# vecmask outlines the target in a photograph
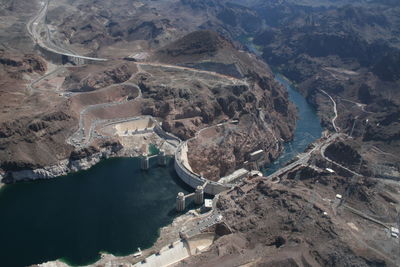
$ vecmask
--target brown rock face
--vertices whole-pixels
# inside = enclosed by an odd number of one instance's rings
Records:
[[[165,120],[163,126],[165,130],[170,131],[183,139],[191,138],[200,129],[233,119],[239,120],[238,124],[202,134],[196,139],[189,142],[189,161],[194,171],[214,180],[243,166],[243,162],[248,159],[249,153],[261,149],[265,150],[265,155],[262,161],[269,162],[278,156],[281,149],[281,140],[289,140],[292,135],[295,123],[293,106],[288,102],[287,94],[283,88],[274,81],[273,75],[266,64],[246,53],[237,51],[231,43],[214,32],[206,31],[198,31],[188,35],[157,51],[154,58],[162,62],[171,63],[189,66],[192,70],[187,70],[184,77],[191,76],[191,82],[187,78],[179,77],[186,82],[176,84],[167,77],[160,79],[160,73],[156,79],[155,75],[141,74],[136,77],[145,99],[142,108],[142,113],[160,117]],[[236,69],[237,78],[232,77],[232,69]],[[208,71],[208,74],[192,69],[197,69]],[[174,72],[169,69],[169,74],[175,78]]]
[[[125,82],[131,77],[135,70],[134,64],[122,63],[112,64],[112,67],[108,67],[104,66],[100,67],[89,66],[79,70],[79,72],[74,72],[66,78],[64,85],[68,90],[73,91],[91,91],[106,87],[113,84]]]
[[[231,173],[237,169],[243,167],[250,169],[257,166],[243,165],[244,161],[249,160],[250,153],[261,149],[265,151],[264,155],[259,160],[259,164],[264,163],[269,163],[278,156],[282,148],[279,141],[274,138],[286,135],[290,136],[292,129],[288,128],[286,133],[280,133],[278,129],[273,135],[268,129],[267,124],[259,123],[260,118],[255,118],[250,115],[244,115],[240,117],[240,123],[236,125],[228,125],[224,127],[219,127],[214,130],[208,130],[201,134],[195,139],[189,142],[189,159],[192,169],[199,174],[201,173],[210,180],[216,181],[220,178]],[[278,126],[278,123],[273,124]]]
[[[66,159],[73,148],[64,144],[66,138],[72,131],[76,120],[63,111],[59,110],[49,114],[42,114],[33,119],[28,117],[19,118],[18,121],[7,121],[0,124],[0,168],[9,171],[16,171],[26,169],[36,168],[53,164],[57,164],[58,160]]]
[[[190,266],[239,266],[250,264],[257,266],[368,266],[369,261],[355,252],[341,238],[344,234],[344,230],[333,223],[330,218],[321,216],[322,211],[318,202],[308,208],[306,190],[300,192],[284,186],[271,184],[264,180],[248,181],[241,186],[222,194],[219,199],[217,207],[234,233],[218,238],[208,251],[187,260],[186,264]],[[375,257],[370,253],[369,259]],[[382,260],[374,258],[378,262]]]
[[[132,74],[132,73],[131,69],[130,71],[127,65],[120,65],[112,69],[108,70],[107,70],[103,73],[96,75],[90,76],[83,81],[83,87],[86,88],[95,90],[115,83],[121,83],[129,79]]]
[[[366,2],[361,5],[345,0],[336,6],[337,1],[320,2],[314,1],[303,1],[302,5],[294,1],[256,1],[250,1],[258,11],[260,16],[264,17],[268,26],[254,37],[254,43],[263,48],[263,58],[287,77],[296,83],[298,88],[317,109],[323,125],[332,130],[332,102],[320,90],[327,92],[336,101],[338,113],[337,125],[341,130],[364,143],[372,143],[379,147],[384,147],[386,152],[397,155],[400,150],[400,122],[399,118],[400,106],[400,54],[399,50],[400,38],[394,31],[400,27],[397,14],[400,10],[399,2],[391,1],[380,1]],[[399,158],[391,157],[389,165],[399,165]]]
[[[46,71],[47,67],[45,61],[37,55],[27,55],[19,56],[21,55],[10,54],[0,50],[0,65],[2,65],[2,69],[5,73],[3,74],[9,76],[14,79],[22,79],[23,72],[28,74],[35,73],[42,74]]]
[[[200,55],[204,54],[209,56],[213,56],[218,50],[227,46],[231,46],[232,47],[231,43],[220,36],[216,33],[211,31],[198,31],[189,34],[175,42],[159,50],[159,53],[174,57],[185,56],[189,56]]]

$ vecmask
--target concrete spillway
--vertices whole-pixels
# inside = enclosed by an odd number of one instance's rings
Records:
[[[150,256],[144,261],[133,265],[135,267],[152,267],[169,266],[182,260],[190,256],[190,249],[185,241],[180,240],[175,242],[171,245],[163,248],[157,253]]]

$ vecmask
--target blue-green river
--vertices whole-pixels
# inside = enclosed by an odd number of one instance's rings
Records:
[[[279,74],[275,75],[276,80],[287,88],[289,95],[289,99],[296,105],[298,113],[298,119],[296,122],[296,127],[293,140],[284,145],[284,153],[270,165],[263,169],[263,173],[267,175],[271,174],[288,163],[290,161],[299,153],[304,151],[310,143],[321,137],[322,129],[319,118],[317,115],[315,110],[297,90],[293,87],[289,81]]]

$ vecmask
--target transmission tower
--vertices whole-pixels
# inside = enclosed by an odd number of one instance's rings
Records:
[[[340,206],[348,199],[351,194],[355,191],[358,180],[356,176],[354,176],[356,175],[352,176],[350,180],[347,188],[345,193],[342,197],[341,202],[340,200],[339,206]]]
[[[309,200],[308,201],[307,205],[303,208],[302,212],[299,217],[299,222],[302,222],[307,214],[311,211],[317,199],[317,195],[315,190],[312,190],[311,196]]]
[[[399,229],[400,231],[400,210],[397,215],[397,229]],[[400,236],[398,236],[399,251],[398,255],[400,255]],[[397,258],[398,263],[400,267],[400,256],[398,260]]]
[[[356,122],[358,118],[358,116],[356,116],[353,123],[352,128],[350,132],[350,136],[351,138],[355,127]]]

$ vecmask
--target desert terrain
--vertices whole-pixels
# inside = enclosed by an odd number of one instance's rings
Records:
[[[315,109],[325,130],[322,136],[285,166],[271,175],[249,176],[232,188],[218,195],[209,216],[221,215],[215,224],[200,231],[201,238],[190,241],[203,249],[189,251],[191,256],[175,264],[179,266],[400,266],[400,241],[394,230],[400,228],[400,98],[399,94],[400,76],[399,4],[395,1],[302,0],[266,1],[121,0],[115,1],[42,1],[0,0],[0,31],[0,185],[39,179],[47,179],[86,169],[108,157],[135,157],[149,154],[150,143],[172,156],[180,140],[189,142],[187,160],[194,172],[213,182],[240,168],[254,169],[261,167],[250,164],[252,152],[262,150],[263,156],[257,163],[264,166],[273,162],[284,152],[285,144],[293,140],[298,114],[286,90],[274,77],[279,72],[289,79]],[[106,254],[93,266],[131,266],[182,237],[182,232],[203,223],[206,217],[190,212],[161,231],[160,240],[140,257],[116,257]],[[36,266],[64,266],[58,261]]]

